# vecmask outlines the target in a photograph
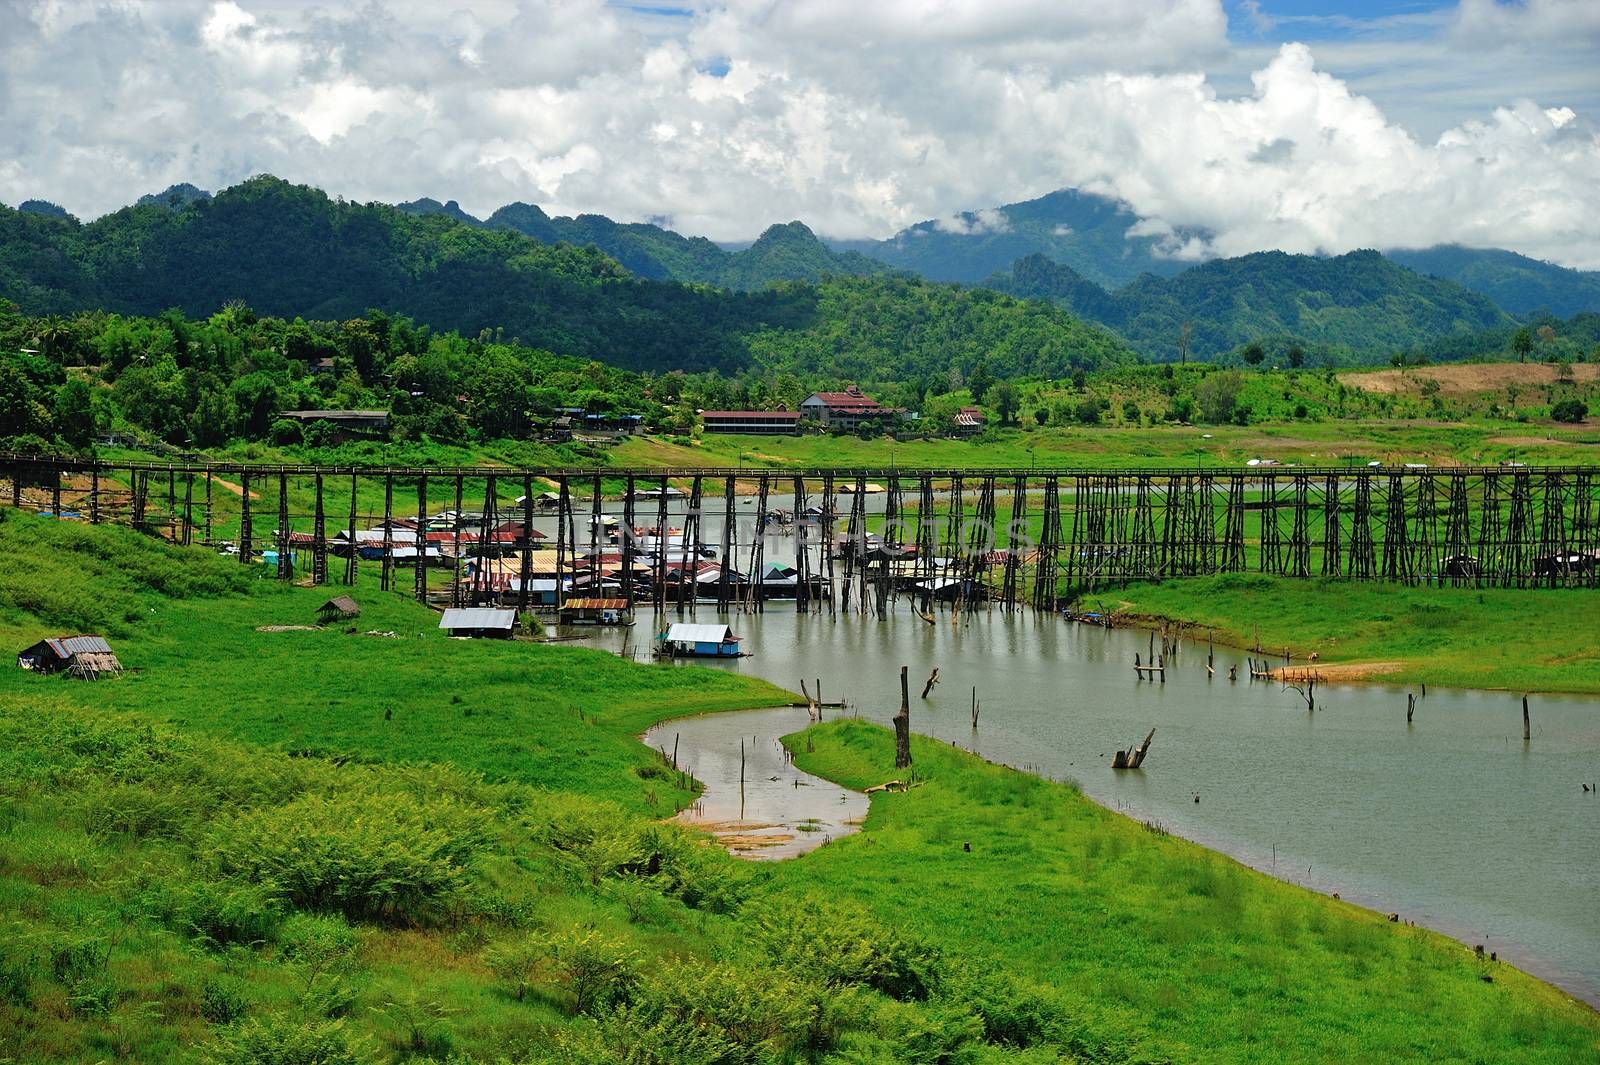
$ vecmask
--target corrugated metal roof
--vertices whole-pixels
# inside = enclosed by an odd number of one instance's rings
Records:
[[[484,608],[452,608],[444,611],[439,625],[440,629],[509,629],[515,626],[516,611],[508,609]]]
[[[628,600],[620,598],[575,598],[566,601],[563,608],[570,610],[626,610],[629,606]]]
[[[114,653],[104,637],[92,635],[79,636],[48,639],[44,641],[60,657],[64,659],[78,653]]]
[[[668,630],[665,638],[671,642],[702,643],[719,643],[733,638],[730,627],[724,625],[700,623],[673,623]]]

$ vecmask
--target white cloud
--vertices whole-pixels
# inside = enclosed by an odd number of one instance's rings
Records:
[[[1376,39],[1234,51],[1218,0],[1140,0],[1094,7],[1043,0],[720,0],[704,0],[687,16],[640,14],[596,0],[506,0],[462,6],[377,3],[349,10],[286,0],[0,0],[9,31],[0,41],[0,201],[47,197],[89,217],[179,180],[217,188],[265,170],[357,199],[453,198],[478,215],[518,199],[558,212],[600,211],[625,220],[668,216],[679,229],[724,240],[752,236],[771,222],[799,217],[823,234],[876,237],[930,216],[950,232],[999,232],[1004,216],[970,209],[1076,186],[1124,198],[1179,258],[1271,248],[1303,251],[1455,241],[1504,246],[1579,266],[1600,267],[1600,141],[1584,101],[1600,95],[1585,59],[1600,39],[1600,3],[1536,0],[1512,6],[1479,0],[1410,28],[1405,49]],[[1455,115],[1421,136],[1395,118],[1411,63],[1441,72],[1447,59],[1459,70],[1494,70],[1510,85],[1538,66],[1524,93],[1433,83],[1435,113]],[[1199,227],[1216,234],[1209,246],[1179,233]]]

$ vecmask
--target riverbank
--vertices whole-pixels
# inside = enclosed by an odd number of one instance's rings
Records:
[[[1481,1061],[1600,1061],[1595,1015],[1504,965],[1477,965],[1425,936],[1326,902],[1288,902],[1230,861],[1105,813],[1063,787],[983,765],[920,737],[913,742],[927,785],[875,802],[864,831],[795,862],[754,868],[665,820],[691,793],[635,736],[664,717],[791,700],[781,688],[717,669],[633,664],[585,647],[444,639],[435,614],[368,581],[350,591],[363,614],[343,625],[262,633],[261,625],[306,625],[329,590],[285,588],[227,560],[134,534],[4,513],[0,518],[0,623],[12,638],[103,630],[130,672],[92,684],[5,670],[0,687],[0,1060],[257,1063],[282,1047],[307,1048],[303,1059],[369,1063],[414,1058],[572,1065],[648,1052],[658,1060],[705,1060],[708,1045],[728,1059],[754,1062],[932,1060],[980,1062],[1434,1060],[1452,1048]],[[827,778],[881,783],[883,733],[857,721],[819,730]]]
[[[1600,1059],[1600,1015],[1563,993],[1441,935],[1290,885],[1096,805],[1071,786],[988,763],[937,741],[912,736],[916,788],[875,795],[864,829],[778,871],[787,880],[850,893],[912,933],[938,932],[953,949],[1004,957],[1007,974],[1060,987],[1104,1030],[1152,1031],[1140,1055],[1236,1061],[1420,1060]],[[784,739],[800,768],[858,790],[908,775],[893,768],[893,735],[888,729],[854,719],[817,725]]]
[[[1165,622],[1191,640],[1251,650],[1259,645],[1273,665],[1281,665],[1287,647],[1295,668],[1307,668],[1314,653],[1316,670],[1331,680],[1364,680],[1498,690],[1584,694],[1600,694],[1600,590],[1413,587],[1386,583],[1296,579],[1257,574],[1234,574],[1128,586],[1082,596],[1080,608],[1116,614],[1120,620],[1158,629]]]

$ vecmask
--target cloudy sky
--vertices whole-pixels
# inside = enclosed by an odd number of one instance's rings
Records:
[[[910,223],[1078,186],[1118,197],[1149,220],[1148,227],[1203,226],[1217,237],[1190,254],[1234,254],[1271,247],[1310,252],[1455,242],[1506,247],[1573,266],[1600,268],[1600,0],[1353,2],[1284,0],[659,0],[660,6],[587,0],[382,0],[345,4],[279,0],[0,0],[0,203],[45,197],[88,219],[181,180],[216,189],[265,171],[357,200],[456,199],[476,214],[519,199],[558,213],[593,211],[732,241],[796,217],[835,237],[885,236]]]

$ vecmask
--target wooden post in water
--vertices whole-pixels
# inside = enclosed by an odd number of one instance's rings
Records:
[[[896,749],[895,769],[901,769],[911,766],[912,760],[909,743],[909,693],[908,666],[902,666],[900,673],[901,701],[899,713],[894,718]]]
[[[1526,694],[1522,698],[1523,738],[1525,743],[1531,739],[1531,732],[1528,699]]]

